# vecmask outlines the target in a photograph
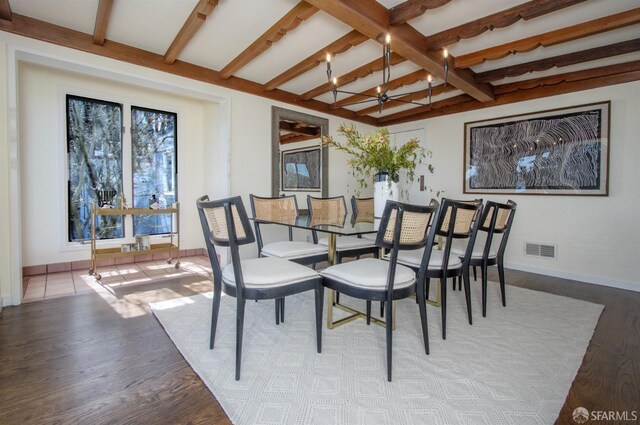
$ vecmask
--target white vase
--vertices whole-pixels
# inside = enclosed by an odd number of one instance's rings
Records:
[[[389,174],[385,172],[382,172],[375,175],[374,190],[374,216],[378,218],[382,217],[387,200],[399,201],[399,190],[398,183],[394,181],[390,178]]]

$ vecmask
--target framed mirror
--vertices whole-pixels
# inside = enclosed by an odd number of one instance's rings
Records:
[[[275,197],[283,195],[295,194],[298,198],[298,204],[301,209],[306,208],[306,195],[328,197],[328,147],[322,145],[322,136],[328,134],[328,119],[321,118],[307,114],[272,106],[272,157],[271,176],[272,182],[271,196]]]

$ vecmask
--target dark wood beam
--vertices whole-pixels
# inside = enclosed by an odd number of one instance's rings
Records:
[[[303,0],[292,9],[246,49],[220,71],[221,77],[226,79],[241,69],[269,48],[274,43],[278,41],[288,33],[296,28],[319,10]]]
[[[312,4],[337,19],[375,40],[386,33],[390,33],[392,38],[391,42],[393,50],[403,57],[429,72],[438,78],[444,79],[443,60],[442,56],[430,51],[425,48],[428,38],[406,23],[399,25],[391,26],[389,22],[389,11],[375,0],[307,0]],[[493,99],[492,87],[487,84],[480,84],[475,81],[475,74],[469,70],[458,70],[451,68],[448,74],[448,82],[481,101],[488,101]],[[451,57],[452,62],[456,59]]]
[[[328,104],[314,100],[303,100],[298,95],[281,90],[265,91],[262,84],[235,77],[223,79],[217,71],[178,60],[171,65],[164,63],[164,56],[130,46],[107,40],[103,46],[95,45],[91,35],[14,13],[12,21],[0,20],[0,30],[113,59],[207,83],[298,106],[304,108],[375,126],[378,120],[370,117],[358,117],[355,112],[344,109],[335,110]]]
[[[312,140],[317,138],[320,136],[313,136],[301,134],[293,133],[288,133],[290,134],[280,136],[280,144],[285,144],[298,142],[303,141]]]
[[[321,63],[326,61],[326,55],[329,54],[333,57],[339,54],[347,51],[352,47],[354,47],[369,39],[368,37],[362,34],[357,31],[353,30],[342,37],[323,48],[274,78],[265,84],[265,90],[272,90],[280,86],[302,74],[307,72],[314,68]]]
[[[427,37],[428,41],[426,47],[431,50],[439,49],[456,43],[463,39],[469,39],[480,35],[485,32],[498,28],[503,28],[514,24],[520,20],[528,20],[539,17],[582,2],[587,0],[533,0],[522,4],[466,23],[440,32]]]
[[[410,20],[420,16],[430,9],[434,9],[445,5],[452,0],[408,0],[390,9],[389,21],[391,25],[397,25],[405,23]]]
[[[199,0],[191,13],[174,39],[172,43],[166,52],[164,57],[165,63],[172,64],[197,32],[218,4],[218,0]]]
[[[94,32],[93,37],[94,44],[102,46],[104,44],[107,30],[112,9],[114,0],[100,0],[98,6],[94,28]]]
[[[421,81],[426,80],[428,75],[427,71],[421,69],[392,80],[388,84],[388,90],[391,91],[396,90],[406,85],[411,85]],[[333,107],[342,107],[353,104],[377,95],[377,86],[376,86],[355,95],[343,99],[335,103]]]
[[[541,34],[514,41],[460,56],[454,60],[455,68],[466,68],[483,63],[488,60],[494,60],[503,58],[511,54],[526,52],[533,50],[540,46],[546,47],[613,30],[640,23],[640,7],[579,24]]]
[[[491,102],[479,102],[467,95],[462,95],[436,102],[429,106],[416,108],[379,118],[379,125],[386,126],[451,114],[518,102],[553,96],[640,80],[640,61],[633,61],[628,63],[606,66],[588,70],[567,73],[559,75],[496,86],[496,99]]]
[[[279,129],[282,130],[291,132],[310,136],[319,137],[321,131],[320,127],[304,125],[300,123],[281,120],[280,122]]]
[[[9,0],[0,0],[0,19],[2,19],[10,21],[12,20],[12,14],[9,2]]]
[[[383,69],[383,59],[379,58],[337,78],[337,86],[338,88],[370,75]],[[327,82],[306,92],[301,95],[302,99],[308,100],[325,93],[331,91],[333,87],[333,83]],[[396,53],[392,51],[390,64],[392,66],[396,65],[405,61],[405,59]]]
[[[528,73],[543,71],[556,67],[558,68],[615,56],[633,52],[640,51],[640,38],[613,44],[552,57],[488,71],[476,75],[476,79],[481,82],[488,82],[497,81],[507,77],[514,77]]]

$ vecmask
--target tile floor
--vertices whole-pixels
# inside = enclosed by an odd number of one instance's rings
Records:
[[[177,277],[181,275],[198,274],[209,279],[211,271],[209,259],[203,256],[180,258],[180,266],[177,270],[174,264],[169,264],[164,260],[150,261],[146,262],[103,267],[98,270],[102,277],[100,283],[86,270],[76,270],[25,277],[26,289],[23,299],[25,303],[60,297],[79,295],[93,292],[102,287],[115,288],[161,280],[167,278]]]

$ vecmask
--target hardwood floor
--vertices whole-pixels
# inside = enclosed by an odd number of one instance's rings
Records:
[[[105,291],[30,303],[3,309],[0,320],[0,424],[46,424],[51,423],[116,424],[230,423],[219,404],[185,361],[146,306],[150,302],[212,290],[210,283],[200,276],[178,276],[164,281],[118,288],[113,295]],[[507,279],[510,284],[601,304],[606,306],[583,361],[556,424],[574,424],[571,414],[577,406],[590,410],[640,411],[640,293],[620,290],[555,278],[508,270]],[[497,280],[496,272],[491,270],[490,279]]]

